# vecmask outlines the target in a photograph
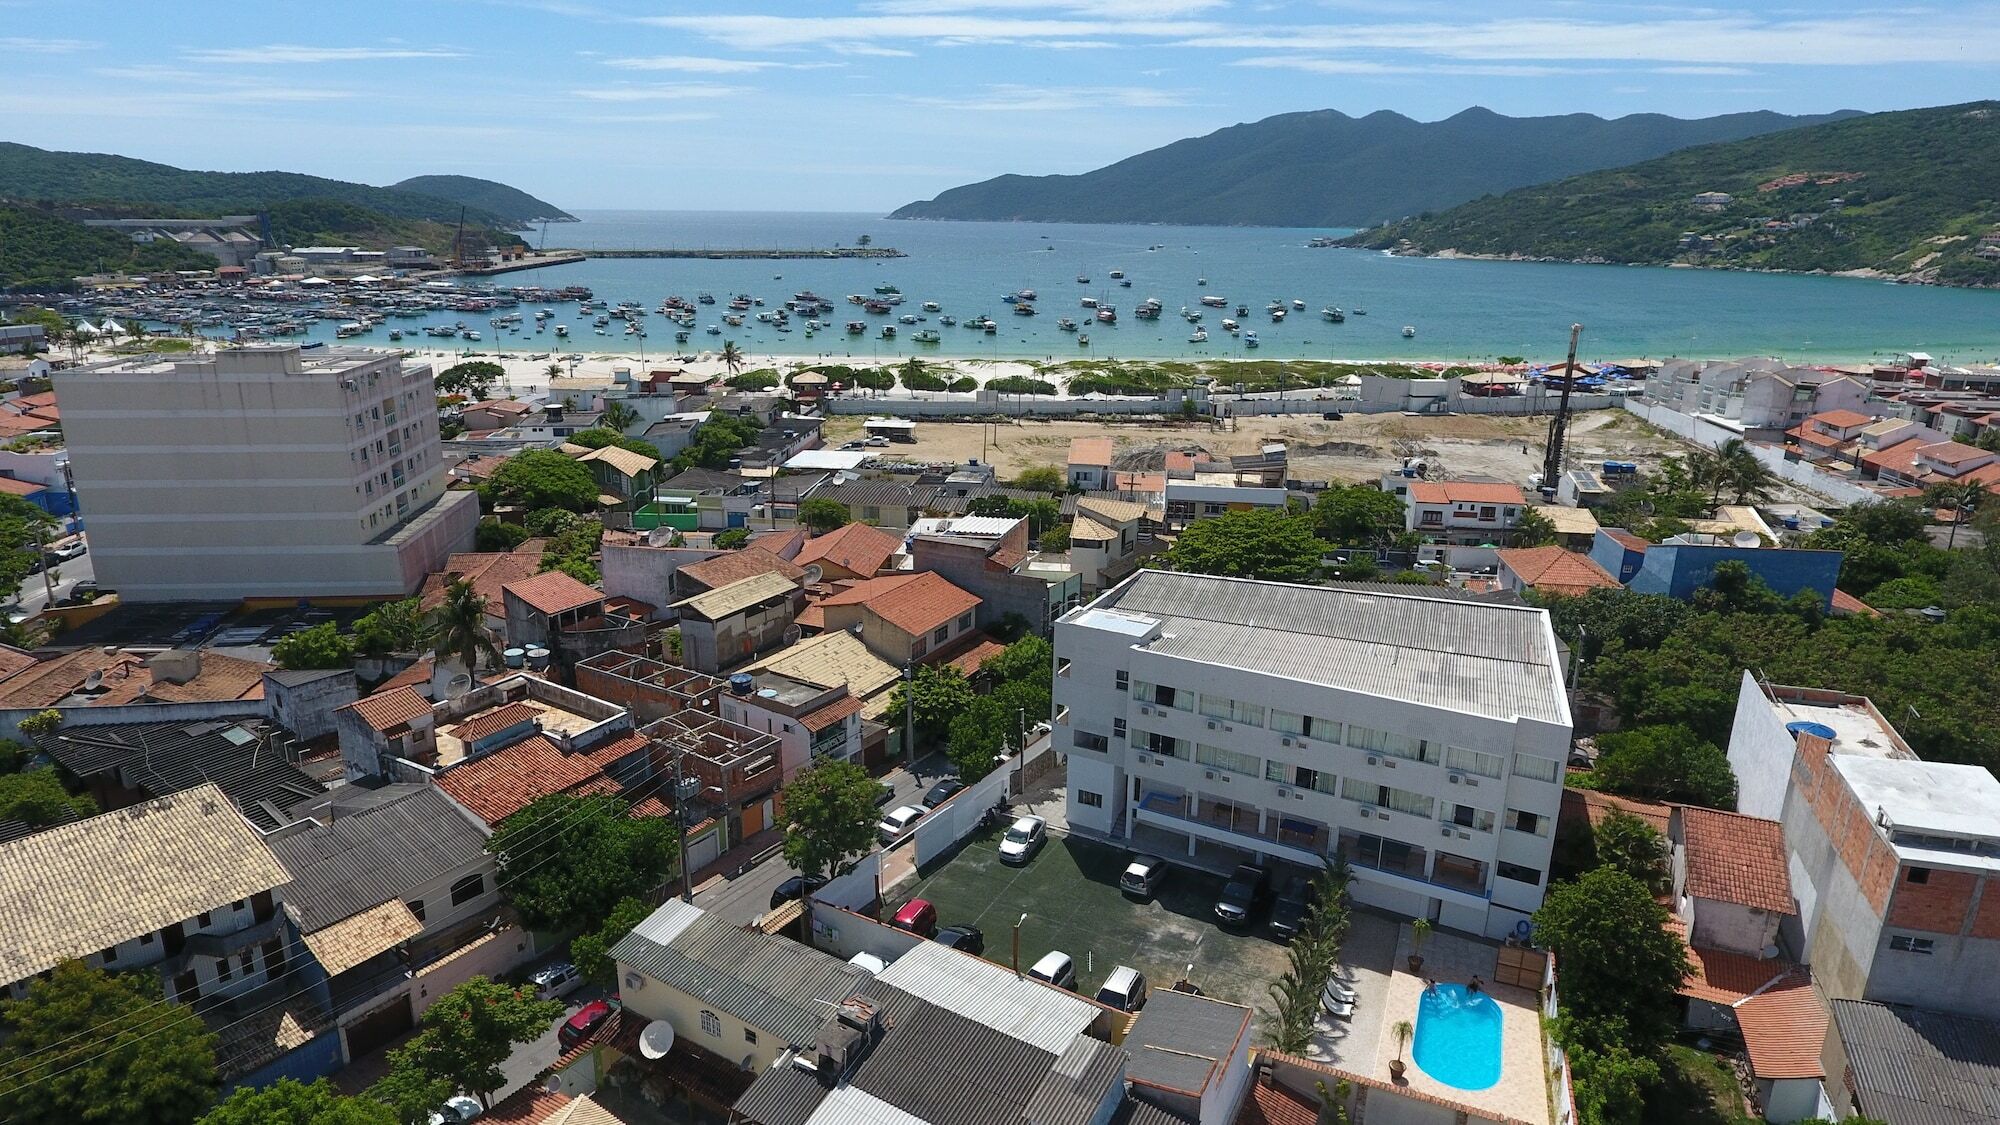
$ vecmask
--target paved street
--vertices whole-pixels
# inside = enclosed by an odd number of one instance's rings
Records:
[[[91,556],[88,552],[80,557],[58,563],[51,567],[55,599],[59,601],[79,582],[95,580]],[[30,615],[40,612],[48,602],[48,586],[43,573],[28,575],[23,581],[18,598],[19,613]]]

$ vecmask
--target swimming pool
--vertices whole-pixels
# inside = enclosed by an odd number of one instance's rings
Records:
[[[1412,1056],[1417,1066],[1434,1079],[1455,1088],[1471,1091],[1488,1089],[1498,1082],[1501,1066],[1502,1012],[1490,995],[1468,993],[1464,985],[1440,984],[1422,994],[1415,1028]]]

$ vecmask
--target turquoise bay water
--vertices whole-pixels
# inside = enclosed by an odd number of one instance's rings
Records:
[[[885,260],[601,260],[503,275],[493,284],[584,285],[609,302],[636,301],[651,310],[669,295],[750,293],[775,308],[796,291],[810,289],[837,302],[832,328],[809,340],[800,325],[787,335],[752,320],[717,337],[701,331],[727,310],[705,305],[686,350],[712,349],[731,338],[748,352],[890,360],[912,354],[1004,358],[1243,356],[1268,359],[1486,359],[1501,355],[1559,359],[1571,322],[1583,322],[1585,357],[1774,354],[1795,359],[1863,360],[1915,348],[1959,363],[2000,357],[2000,291],[1955,290],[1852,279],[1627,267],[1396,258],[1368,251],[1306,248],[1307,239],[1326,230],[1061,224],[904,222],[856,214],[602,211],[525,235],[533,245],[587,248],[854,246],[862,234],[910,256]],[[885,283],[899,286],[907,301],[894,312],[921,314],[921,302],[934,301],[961,321],[985,314],[1000,323],[996,336],[930,323],[898,326],[897,341],[877,338],[886,317],[869,317],[843,299]],[[595,335],[569,306],[570,350],[638,354],[636,337]],[[457,313],[487,338],[473,348],[548,350],[553,335],[500,334]],[[1204,309],[1207,344],[1189,344],[1192,326],[1175,314],[1204,294],[1228,298],[1229,310]],[[1242,327],[1256,331],[1262,347],[1252,352],[1220,328],[1239,302],[1250,307]],[[647,355],[677,351],[669,322],[648,315]],[[1014,317],[1002,294],[1037,289],[1039,316]],[[1117,326],[1092,323],[1079,298],[1089,296],[1117,306]],[[1130,310],[1145,297],[1158,297],[1167,310],[1157,322],[1137,321]],[[1326,304],[1368,311],[1336,326],[1319,317]],[[1306,303],[1277,325],[1262,311],[1269,301]],[[1092,342],[1087,350],[1055,322],[1072,317]],[[838,327],[847,320],[869,320],[869,335],[851,338]],[[919,345],[909,338],[926,326],[942,333],[941,345]],[[401,320],[355,342],[386,343],[387,328],[424,323]],[[1121,268],[1133,284],[1123,289],[1107,274]]]
[[[1439,984],[1425,991],[1421,996],[1412,1049],[1413,1062],[1433,1079],[1456,1088],[1471,1091],[1488,1089],[1500,1079],[1501,1064],[1502,1012],[1490,995],[1468,993],[1463,985]]]

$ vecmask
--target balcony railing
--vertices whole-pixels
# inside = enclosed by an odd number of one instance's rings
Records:
[[[1322,855],[1328,854],[1332,836],[1327,826],[1278,813],[1261,815],[1258,808],[1213,799],[1199,794],[1179,795],[1154,792],[1143,795],[1138,805],[1146,812],[1222,830],[1231,834]]]

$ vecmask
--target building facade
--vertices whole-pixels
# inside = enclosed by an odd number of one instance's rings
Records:
[[[1316,868],[1337,851],[1353,865],[1357,901],[1476,933],[1511,934],[1542,903],[1572,726],[1555,640],[1545,611],[1512,606],[1145,571],[1062,618],[1055,628],[1057,745],[1068,752],[1070,824],[1175,858],[1216,867],[1253,857]]]
[[[476,495],[447,491],[437,432],[433,372],[392,353],[343,348],[274,347],[226,350],[194,360],[144,356],[78,367],[55,376],[74,478],[91,511],[91,545],[98,581],[130,601],[231,600],[244,597],[402,596],[413,590],[453,552],[469,549],[479,514]]]

